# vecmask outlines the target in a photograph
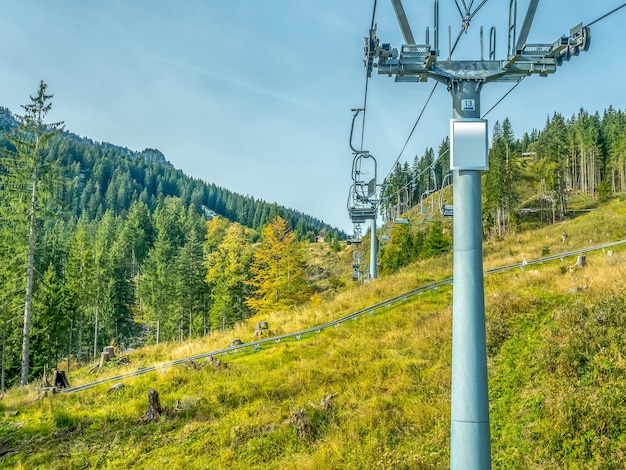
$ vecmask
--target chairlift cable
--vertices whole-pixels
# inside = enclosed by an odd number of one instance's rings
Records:
[[[487,2],[487,0],[483,0],[479,6],[470,14],[468,20],[471,21],[476,14]],[[473,0],[472,1],[470,5],[470,10],[471,8],[471,4],[473,4]]]
[[[513,91],[522,81],[524,77],[523,77],[515,83],[515,85],[503,96],[485,113],[484,113],[482,117],[483,119]],[[626,6],[626,3],[623,4],[615,8],[609,12],[594,20],[586,25],[588,27],[602,20],[616,12],[622,8]]]
[[[451,60],[453,54],[464,32],[466,32],[469,27],[471,21],[478,11],[486,4],[487,0],[483,0],[481,4],[472,12],[470,12],[471,6],[467,9],[467,18],[461,14],[463,19],[462,26],[452,47],[449,55],[448,60]]]
[[[402,148],[398,156],[392,166],[391,169],[385,178],[385,180],[390,176],[397,163],[398,163],[412,136],[426,109],[426,108],[430,101],[439,82],[436,82],[431,91],[413,127]]]
[[[461,28],[454,43],[454,44],[451,49],[450,52],[448,59],[449,61],[452,59],[452,55],[458,44],[465,30],[464,28]]]
[[[464,19],[464,15],[459,4],[458,0],[454,0],[457,8],[462,20]],[[464,1],[462,0],[464,5],[465,5]]]
[[[626,6],[626,3],[624,3],[619,6],[615,8],[611,11],[598,18],[591,22],[586,25],[588,27],[602,20],[616,12],[622,8]]]
[[[367,75],[367,71],[366,73],[365,86],[364,99],[363,110],[362,125],[362,129],[360,143],[360,150],[363,151],[364,138],[366,115],[367,100],[368,92],[368,88],[369,78]]]
[[[399,194],[403,190],[407,188],[408,186],[416,181],[428,171],[434,168],[435,164],[443,157],[448,154],[450,149],[448,148],[434,159],[432,163],[418,174],[416,175],[404,185],[394,192],[388,195],[387,198],[391,198]]]
[[[481,118],[483,119],[498,105],[521,83],[524,77],[521,77],[510,90],[499,99],[487,112],[483,114]]]
[[[373,5],[373,10],[371,24],[370,29],[373,29],[375,24],[375,17],[377,4],[377,0],[374,0]]]
[[[400,153],[393,164],[385,180],[390,176],[393,171],[393,169],[398,162],[401,157],[421,118],[439,82],[436,82],[430,94],[411,131],[404,144]],[[487,0],[483,0],[479,6],[475,9],[473,13],[468,13],[468,21],[470,21],[477,12],[486,4]],[[451,60],[451,56],[459,42],[465,28],[461,28],[461,29],[453,47],[451,48],[450,55]],[[473,3],[473,0],[470,4],[470,10]],[[458,3],[454,0],[458,7],[459,7]],[[376,3],[375,1],[374,8],[375,8]]]
[[[366,71],[365,85],[364,100],[363,109],[362,128],[360,146],[360,150],[363,150],[364,137],[366,117],[367,102],[368,92],[369,76]],[[370,30],[374,29],[375,23],[375,19],[377,4],[377,0],[374,0],[373,7],[371,22]]]

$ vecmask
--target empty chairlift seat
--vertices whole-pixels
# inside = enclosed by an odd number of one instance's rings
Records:
[[[350,218],[353,223],[360,223],[364,222],[368,220],[372,220],[376,218],[376,207],[349,207],[348,210]]]

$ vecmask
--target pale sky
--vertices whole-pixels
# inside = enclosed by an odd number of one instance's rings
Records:
[[[18,113],[43,78],[54,97],[50,121],[62,120],[72,133],[136,150],[158,148],[174,166],[187,174],[235,191],[302,211],[351,233],[353,229],[346,210],[352,158],[348,143],[353,108],[364,106],[363,37],[368,34],[374,0],[0,0],[0,104]],[[609,106],[626,109],[623,38],[626,8],[592,26],[592,47],[548,77],[529,76],[488,117],[490,130],[495,122],[509,116],[516,136],[544,126],[547,116],[557,110],[568,118],[582,106],[589,112],[602,111]],[[408,84],[374,73],[369,82],[364,145],[377,159],[379,180],[390,172],[435,82]],[[551,43],[580,22],[587,24],[620,5],[622,1],[542,0],[527,42]],[[452,103],[449,93],[440,84],[399,162],[411,161],[431,146],[436,149],[448,132]],[[497,59],[504,59],[506,52],[509,1],[489,0],[473,19],[468,34],[464,35],[452,59],[480,59],[479,26],[484,26],[486,44],[490,27],[497,26]],[[399,48],[403,40],[389,0],[378,0],[376,19],[379,39]],[[432,1],[403,0],[417,42],[423,42],[427,25],[432,33]],[[440,59],[447,58],[449,25],[455,39],[460,27],[460,16],[453,0],[440,0]],[[491,83],[482,89],[482,112],[486,112],[512,85]],[[518,22],[521,26],[528,0],[518,0]],[[464,0],[476,8],[482,1]],[[360,123],[355,141],[360,142]]]

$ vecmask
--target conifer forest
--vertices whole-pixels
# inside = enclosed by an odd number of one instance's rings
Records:
[[[306,298],[302,259],[298,251],[301,242],[321,236],[336,241],[346,234],[306,214],[191,178],[173,167],[157,149],[147,149],[139,152],[83,138],[66,131],[62,123],[50,123],[45,119],[53,104],[53,97],[42,80],[38,90],[15,116],[8,108],[0,108],[0,340],[2,389],[43,375],[44,369],[58,368],[61,358],[73,358],[80,365],[95,359],[104,345],[114,344],[123,348],[202,336],[214,329],[224,329],[272,303],[286,305]],[[283,286],[280,274],[266,284],[261,275],[271,269],[282,269],[279,260],[288,256],[291,268],[289,280]],[[267,249],[277,251],[279,258],[268,258]]]

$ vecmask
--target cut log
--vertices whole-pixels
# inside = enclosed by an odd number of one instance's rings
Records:
[[[116,362],[117,365],[129,365],[130,363],[130,361],[128,357],[126,356],[121,356]]]
[[[112,393],[125,387],[125,385],[121,382],[119,382],[115,384],[108,389],[107,393]]]
[[[148,389],[148,408],[141,419],[141,423],[144,424],[158,419],[163,412],[159,399],[159,395],[157,391],[153,389]]]

